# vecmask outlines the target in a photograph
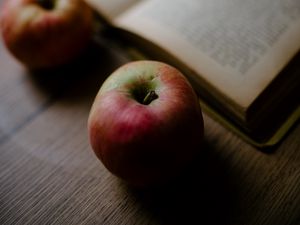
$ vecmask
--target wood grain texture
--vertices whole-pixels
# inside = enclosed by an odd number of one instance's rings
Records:
[[[0,55],[0,224],[77,224],[200,224],[245,225],[300,225],[300,125],[296,126],[282,143],[272,153],[264,153],[249,145],[205,115],[205,141],[199,155],[187,169],[168,185],[159,188],[147,190],[137,190],[130,187],[109,173],[96,158],[89,145],[86,127],[87,117],[94,98],[103,80],[116,68],[129,60],[122,53],[101,45],[92,46],[77,62],[52,71],[29,71],[11,57],[4,47],[1,40]]]

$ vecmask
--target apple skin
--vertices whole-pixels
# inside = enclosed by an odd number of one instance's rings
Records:
[[[78,56],[87,45],[91,38],[93,23],[93,10],[82,0],[6,0],[2,6],[0,17],[1,32],[5,44],[12,54],[27,67],[34,69],[46,68],[58,66],[69,62]],[[53,4],[53,7],[47,9],[40,2]]]
[[[124,65],[111,74],[102,85],[93,103],[88,120],[88,131],[91,145],[96,155],[110,172],[123,179],[133,186],[140,187],[145,187],[165,183],[179,174],[201,149],[204,130],[202,113],[197,96],[189,82],[178,70],[165,63],[153,61],[136,61]],[[145,105],[140,99],[150,90],[155,91],[156,97]]]

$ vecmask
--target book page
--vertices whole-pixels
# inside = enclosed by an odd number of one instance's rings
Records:
[[[117,25],[138,34],[155,43],[177,57],[203,77],[211,86],[230,99],[237,105],[243,108],[247,108],[287,63],[300,49],[300,0],[262,0],[258,1],[246,0],[228,0],[224,1],[214,0],[163,0],[148,0],[124,13],[116,21]]]
[[[110,20],[111,20],[119,15],[125,11],[133,5],[137,3],[143,1],[141,0],[86,0],[86,2],[103,14],[104,17]]]

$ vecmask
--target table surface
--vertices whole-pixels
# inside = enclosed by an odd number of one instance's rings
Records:
[[[124,53],[101,44],[94,45],[76,61],[63,67],[46,71],[29,71],[10,55],[0,39],[0,224],[142,224],[186,224],[275,225],[300,224],[300,125],[295,126],[281,144],[269,153],[265,153],[248,144],[204,114],[205,126],[205,139],[200,154],[185,172],[169,184],[162,187],[145,190],[133,189],[109,173],[95,156],[89,144],[86,127],[87,119],[91,105],[98,90],[104,79],[115,69],[130,60]]]

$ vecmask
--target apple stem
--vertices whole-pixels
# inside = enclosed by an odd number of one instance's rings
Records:
[[[149,104],[154,100],[158,98],[158,96],[155,91],[151,90],[151,91],[147,93],[147,94],[143,100],[142,104],[147,105]]]
[[[36,0],[37,3],[45,9],[49,9],[47,10],[53,9],[54,5],[54,1],[52,0]]]

